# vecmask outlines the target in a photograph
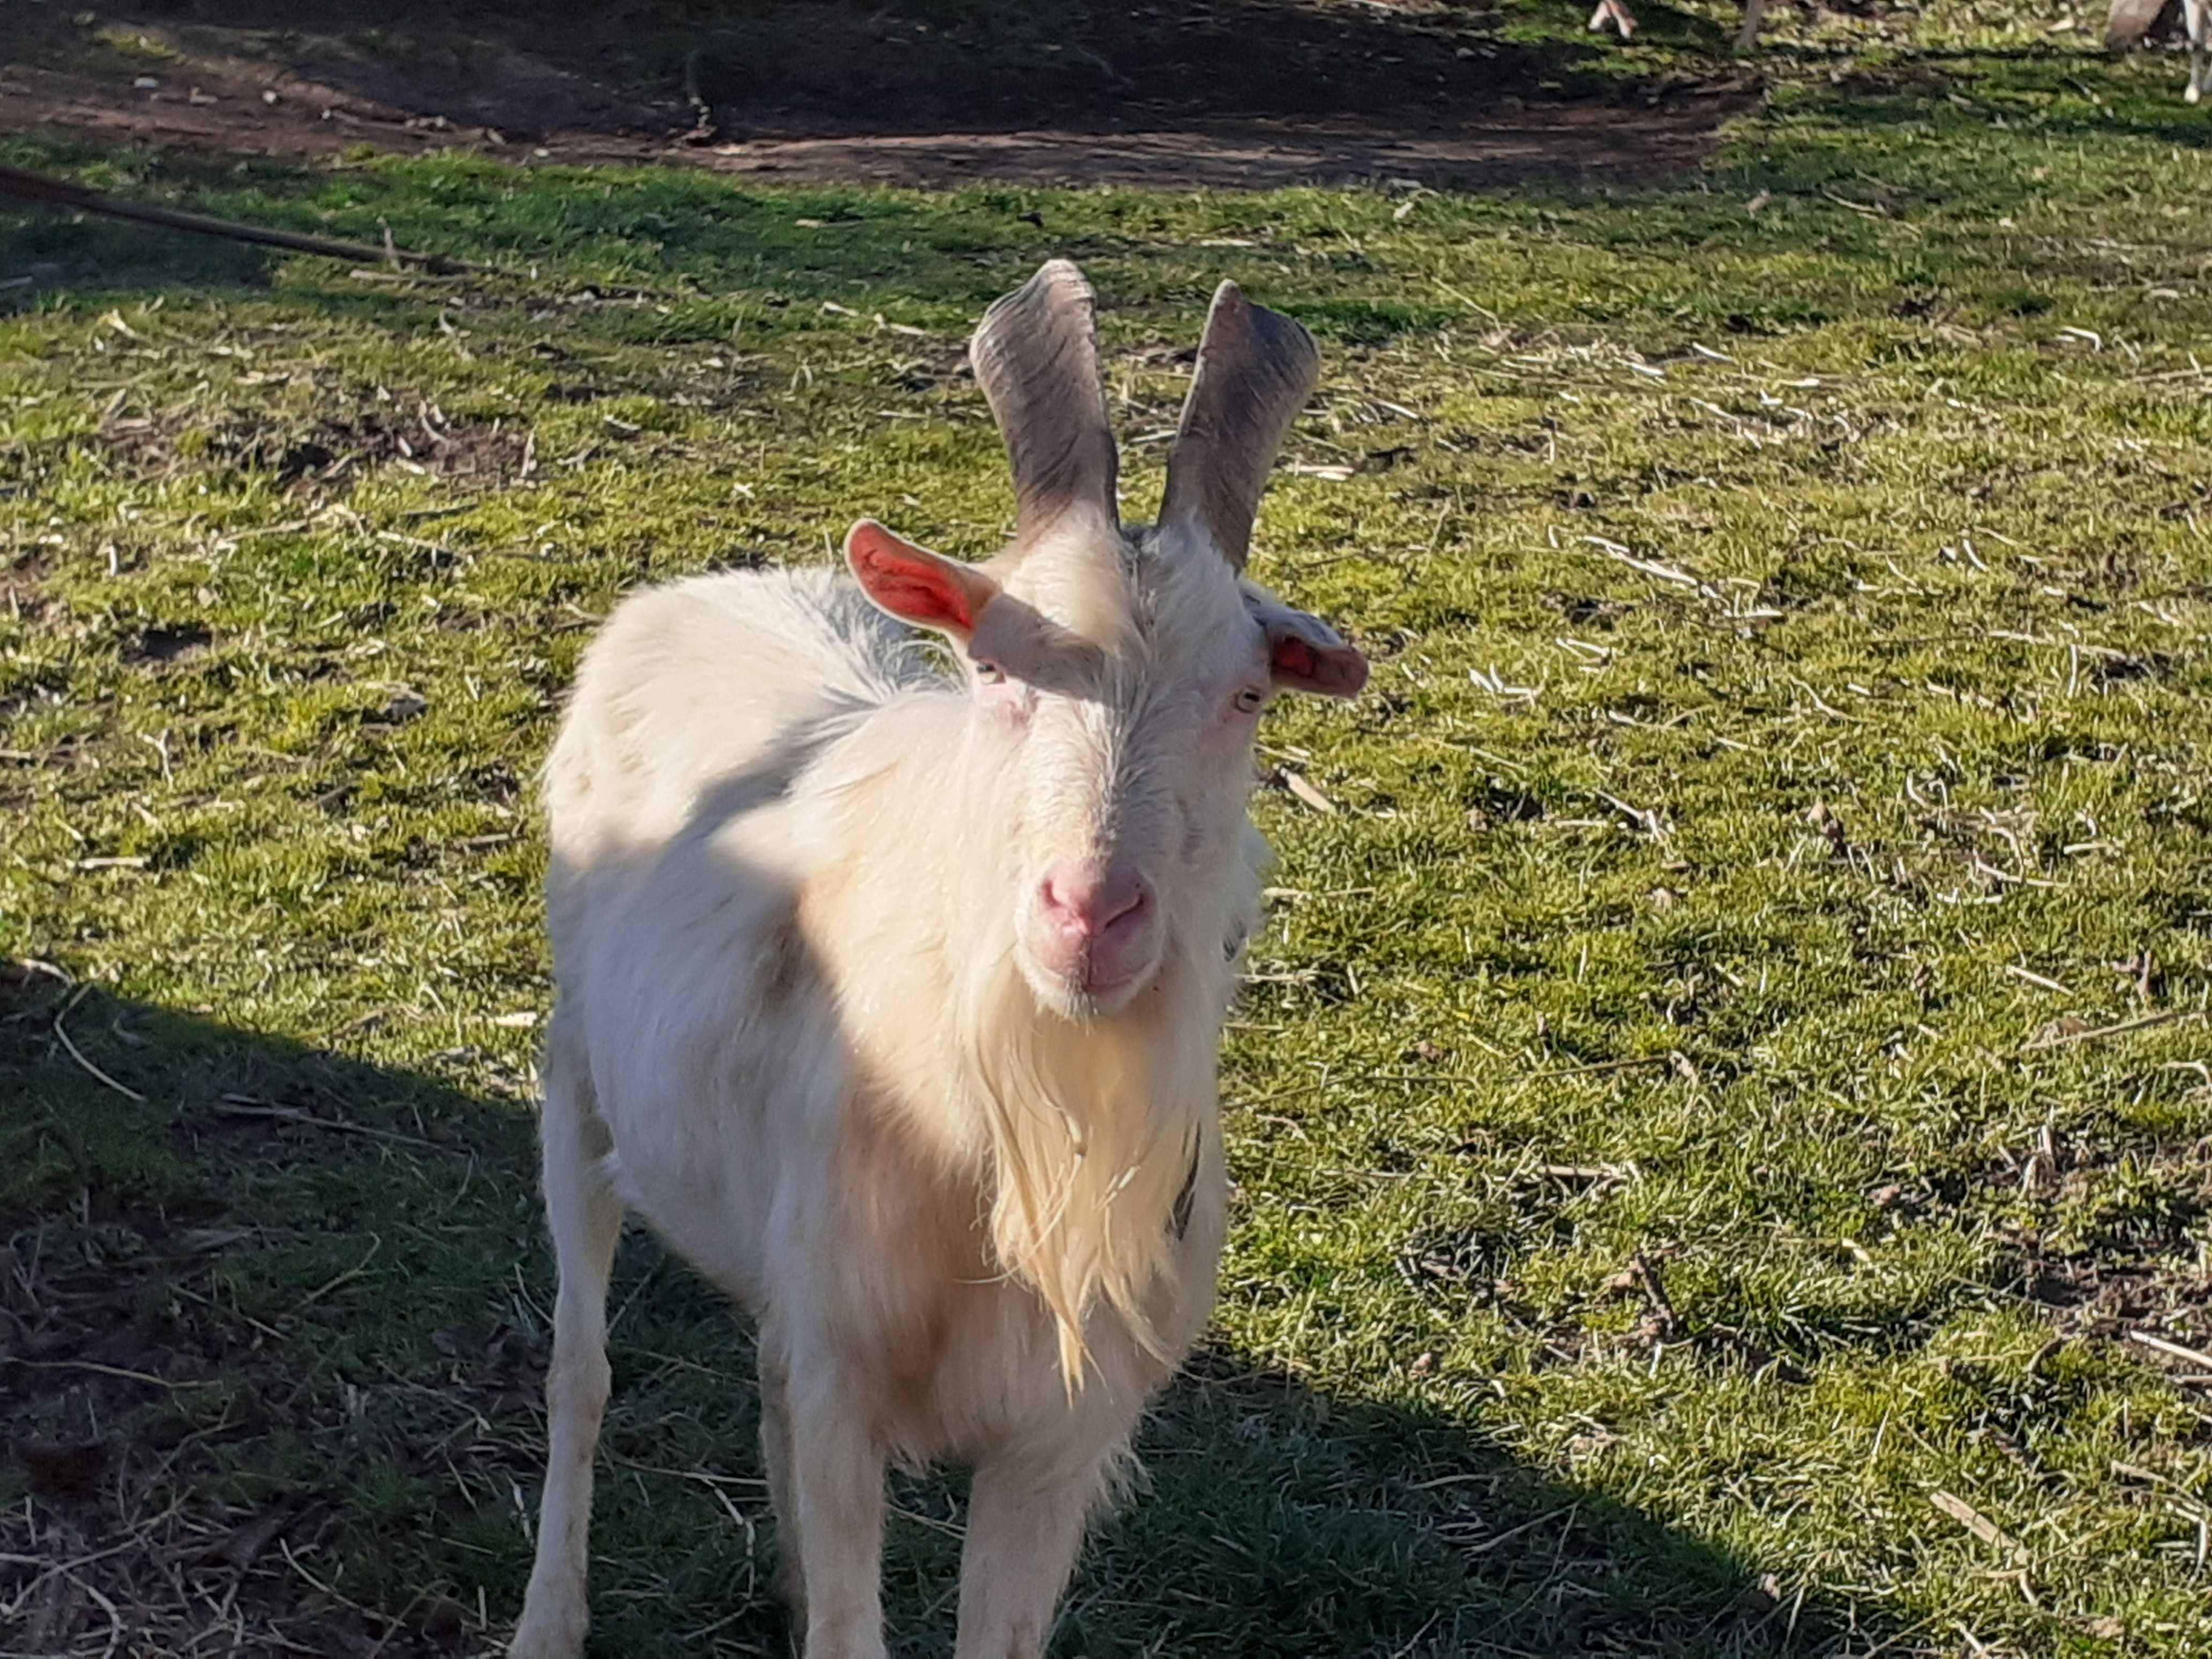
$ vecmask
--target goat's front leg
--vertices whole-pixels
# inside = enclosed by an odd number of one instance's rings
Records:
[[[512,1659],[580,1659],[586,1629],[586,1582],[595,1448],[610,1389],[605,1310],[610,1273],[621,1228],[623,1207],[606,1185],[602,1162],[611,1144],[593,1104],[586,1072],[556,1030],[546,1058],[546,1091],[542,1125],[544,1191],[559,1272],[552,1352],[546,1384],[549,1451],[534,1562],[520,1621],[510,1650]]]
[[[1739,54],[1748,53],[1754,46],[1767,0],[1745,0],[1742,19],[1735,44],[1735,52]]]
[[[2191,73],[2185,96],[2187,103],[2194,105],[2212,91],[2212,0],[2184,0],[2185,23],[2191,44]]]
[[[794,1630],[803,1632],[805,1624],[805,1601],[796,1494],[793,1480],[788,1381],[782,1364],[763,1344],[760,1375],[761,1414],[760,1437],[769,1496],[776,1523],[777,1565],[775,1578],[775,1591],[784,1603]]]
[[[1637,27],[1636,20],[1622,0],[1598,0],[1587,27],[1590,32],[1601,32],[1609,23],[1616,29],[1623,40],[1632,37]]]
[[[779,1553],[796,1543],[796,1574],[787,1554],[778,1578],[796,1617],[803,1609],[805,1659],[885,1659],[880,1589],[885,1457],[848,1394],[827,1366],[799,1361],[781,1372],[780,1407],[764,1400],[764,1448],[769,1460],[771,1490],[779,1509]]]
[[[1004,1458],[980,1464],[973,1479],[963,1558],[956,1659],[1042,1659],[1057,1607],[1079,1554],[1088,1516],[1104,1494],[1113,1461],[1111,1454],[1073,1468],[1041,1468],[1024,1460]]]

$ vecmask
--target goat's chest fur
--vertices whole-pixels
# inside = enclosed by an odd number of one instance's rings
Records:
[[[790,1376],[833,1374],[856,1379],[862,1396],[850,1402],[878,1445],[908,1461],[975,1458],[1024,1443],[1100,1451],[1120,1439],[1143,1401],[1162,1386],[1209,1317],[1225,1227],[1225,1182],[1218,1123],[1209,1113],[1173,1171],[1170,1202],[1147,1223],[1161,1229],[1162,1264],[1142,1295],[1149,1346],[1111,1306],[1096,1306],[1086,1322],[1085,1385],[1071,1398],[1061,1379],[1056,1324],[1045,1301],[998,1260],[991,1241],[992,1166],[987,1152],[931,1140],[932,1119],[891,1086],[859,1078],[823,1057],[747,1040],[764,1026],[722,1004],[727,1023],[690,1052],[688,1097],[646,1097],[617,1079],[601,1078],[602,1109],[615,1143],[606,1164],[618,1190],[675,1249],[760,1320],[763,1363]]]
[[[867,1379],[867,1397],[858,1402],[878,1442],[907,1459],[973,1458],[1018,1441],[1057,1444],[1067,1440],[1072,1419],[1095,1418],[1099,1438],[1118,1437],[1132,1409],[1159,1388],[1205,1323],[1211,1309],[1224,1230],[1224,1186],[1217,1135],[1209,1133],[1185,1175],[1189,1200],[1169,1220],[1165,1269],[1151,1286],[1145,1311],[1164,1353],[1152,1352],[1111,1310],[1097,1310],[1088,1322],[1089,1370],[1085,1388],[1071,1400],[1060,1378],[1055,1326],[1043,1301],[994,1260],[987,1224],[991,1194],[975,1175],[946,1170],[912,1136],[903,1115],[863,1091],[855,1100],[833,1156],[833,1189],[847,1196],[832,1224],[839,1244],[818,1283],[834,1315],[817,1329],[847,1374]],[[803,1346],[807,1336],[793,1331],[787,1340]]]
[[[798,873],[771,849],[793,830],[785,806],[768,806],[714,834],[677,838],[619,874],[603,862],[592,908],[619,927],[584,927],[567,967],[594,993],[581,1001],[581,1031],[556,1018],[556,1041],[583,1036],[599,1109],[613,1143],[605,1167],[616,1191],[675,1249],[760,1320],[764,1364],[795,1378],[829,1373],[856,1379],[865,1395],[851,1403],[878,1443],[907,1460],[971,1459],[1025,1443],[1098,1453],[1113,1446],[1202,1328],[1211,1310],[1224,1232],[1225,1183],[1211,1060],[1213,1015],[1137,1031],[1131,1043],[1031,1052],[1022,1080],[1045,1095],[999,1102],[1045,1142],[1000,1148],[980,1127],[988,1086],[938,1026],[901,1019],[901,1006],[940,981],[927,952],[890,937],[842,935],[836,920],[857,915],[830,864]],[[1103,1298],[1085,1320],[1085,1385],[1071,1398],[1061,1376],[1059,1329],[1048,1303],[994,1249],[992,1217],[1006,1158],[1030,1157],[1039,1210],[1066,1203],[1066,1148],[1050,1144],[1060,1109],[1056,1094],[1090,1122],[1085,1156],[1118,1172],[1139,1166],[1110,1207],[1156,1249],[1139,1299],[1149,1343]],[[1156,1113],[1142,1084],[1157,1068],[1184,1097],[1173,1112]],[[636,939],[651,939],[660,972],[647,975],[629,954]],[[1081,1096],[1118,1078],[1112,1100]],[[1162,1006],[1188,1000],[1166,987]]]

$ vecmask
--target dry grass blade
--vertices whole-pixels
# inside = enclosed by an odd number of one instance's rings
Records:
[[[2149,1332],[2136,1330],[2127,1333],[2127,1340],[2145,1348],[2194,1364],[2207,1379],[2212,1379],[2212,1355]]]
[[[274,1105],[241,1096],[226,1095],[215,1108],[216,1115],[226,1117],[252,1118],[289,1123],[442,1152],[465,1152],[465,1149],[441,1146],[433,1141],[374,1126],[322,1116],[295,1109]]]
[[[2155,1029],[2179,1022],[2196,1020],[2203,1017],[2197,1010],[2169,1010],[2152,1013],[2093,1029],[2055,1031],[2041,1035],[2023,1045],[2023,1052],[2078,1045]],[[2058,989],[2051,981],[2037,978],[2036,983]],[[2028,977],[2023,969],[2011,969],[2022,977]]]
[[[1325,814],[1334,814],[1339,809],[1333,800],[1300,773],[1286,768],[1279,769],[1279,775],[1286,790],[1302,803],[1316,811]]]
[[[106,1088],[137,1103],[144,1103],[147,1097],[138,1091],[119,1082],[89,1060],[74,1041],[64,1024],[66,1015],[86,994],[89,988],[80,986],[54,1017],[52,1028],[57,1039],[77,1065]]]
[[[1680,568],[1637,556],[1626,546],[1601,537],[1585,534],[1579,538],[1583,543],[1596,547],[1607,557],[1632,569],[1662,580],[1691,588],[1704,592],[1711,591],[1702,579]]]
[[[1929,1501],[1936,1509],[1955,1522],[1984,1543],[2008,1553],[2016,1552],[2020,1547],[2017,1541],[1963,1499],[1947,1491],[1939,1490],[1931,1493]]]

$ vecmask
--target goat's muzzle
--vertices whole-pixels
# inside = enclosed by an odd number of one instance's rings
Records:
[[[1158,951],[1158,907],[1151,884],[1133,869],[1086,860],[1069,860],[1053,865],[1039,884],[1030,942],[1039,966],[1087,998],[1106,997],[1130,988],[1156,965]]]

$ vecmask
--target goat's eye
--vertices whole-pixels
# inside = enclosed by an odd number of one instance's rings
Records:
[[[994,684],[1003,682],[1006,677],[1003,669],[996,663],[978,659],[973,665],[978,682],[987,684]]]
[[[1237,693],[1233,700],[1234,706],[1239,712],[1250,713],[1259,711],[1265,701],[1265,693],[1256,688],[1246,688]]]

